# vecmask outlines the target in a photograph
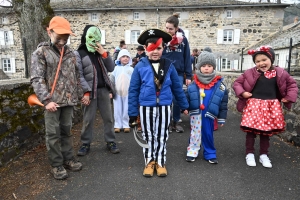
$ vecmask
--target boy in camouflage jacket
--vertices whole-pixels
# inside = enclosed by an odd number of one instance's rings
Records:
[[[52,168],[51,172],[53,173],[55,179],[64,179],[68,177],[65,167],[73,171],[78,171],[82,169],[82,164],[75,159],[73,152],[73,147],[71,131],[73,108],[83,96],[83,94],[79,79],[79,73],[76,66],[76,58],[74,54],[66,44],[70,34],[73,34],[71,30],[69,22],[64,18],[55,16],[51,20],[47,31],[50,38],[50,42],[44,42],[39,44],[37,50],[32,54],[31,71],[31,81],[34,91],[39,99],[44,105],[45,111],[44,115],[45,119],[46,139],[46,145],[48,153],[48,157]],[[54,84],[55,77],[62,50],[64,50],[61,65],[53,94],[51,96],[51,91]]]

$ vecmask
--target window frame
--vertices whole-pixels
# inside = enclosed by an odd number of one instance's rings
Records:
[[[221,71],[227,71],[231,70],[231,63],[232,65],[231,61],[226,58],[222,58],[221,61]]]
[[[130,30],[130,44],[138,44],[137,40],[141,33],[141,31],[139,30]]]
[[[91,13],[91,21],[95,22],[98,21],[98,14],[96,13]]]
[[[13,68],[12,63],[10,58],[2,58],[2,69],[4,73],[12,73],[13,72]],[[6,66],[6,68],[10,68],[10,70],[5,70],[5,67]],[[5,61],[8,61],[10,63],[5,63]],[[5,65],[10,65],[8,66]]]
[[[224,29],[223,32],[223,43],[228,44],[232,44],[234,41],[234,30],[232,29]],[[230,37],[231,35],[231,41],[229,41]]]
[[[140,12],[133,12],[133,20],[140,20]]]
[[[9,36],[9,32],[8,31],[4,31],[4,41],[5,45],[9,44],[10,38]]]
[[[233,18],[232,15],[233,11],[231,10],[226,10],[226,18]],[[230,13],[230,17],[229,15]]]

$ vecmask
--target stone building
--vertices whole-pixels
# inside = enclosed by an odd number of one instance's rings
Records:
[[[75,49],[78,47],[83,29],[86,25],[91,24],[97,25],[101,29],[103,37],[101,42],[112,54],[121,39],[125,39],[128,48],[134,57],[136,49],[138,44],[137,39],[143,30],[151,28],[159,28],[164,29],[166,19],[174,13],[180,13],[180,22],[179,27],[183,29],[189,41],[191,49],[195,48],[202,49],[207,46],[211,47],[217,58],[218,70],[223,71],[239,70],[241,49],[248,47],[267,37],[271,34],[281,29],[283,25],[284,8],[289,4],[261,3],[252,3],[230,0],[140,0],[133,1],[131,0],[64,0],[51,0],[51,5],[56,15],[62,16],[69,20],[76,35],[69,38],[70,46]],[[14,45],[5,52],[5,56],[10,56],[15,59],[15,74],[5,73],[11,77],[17,77],[24,76],[24,64],[18,62],[23,60],[22,52],[16,50],[20,48],[21,42],[18,32],[17,27],[11,27],[14,29],[13,34]],[[3,58],[1,57],[0,71],[6,69],[3,65]],[[0,32],[10,27],[0,26]],[[0,56],[4,55],[0,49]]]
[[[294,23],[286,26],[281,30],[275,33],[253,45],[245,49],[244,54],[246,54],[244,57],[243,70],[253,66],[252,56],[247,55],[247,51],[250,49],[255,49],[262,45],[269,45],[274,49],[275,53],[275,59],[274,64],[286,69],[290,74],[300,76],[300,23],[296,19]],[[290,68],[287,67],[290,66]]]

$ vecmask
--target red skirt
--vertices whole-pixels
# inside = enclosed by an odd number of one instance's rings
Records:
[[[240,126],[243,131],[248,132],[252,132],[256,134],[261,134],[271,136],[283,132],[285,129],[285,124],[284,117],[281,106],[280,102],[276,99],[268,100],[264,100],[252,98],[248,99],[245,107],[243,111],[241,124]]]

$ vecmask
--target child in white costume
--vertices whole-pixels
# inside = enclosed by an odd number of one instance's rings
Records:
[[[114,105],[114,123],[115,133],[119,133],[121,129],[124,129],[125,134],[130,132],[129,124],[128,107],[128,91],[130,83],[131,76],[133,72],[133,68],[131,67],[132,61],[129,51],[125,49],[122,49],[119,53],[116,61],[116,65],[114,70],[111,74],[110,77],[111,81],[115,87],[116,93],[116,95],[113,101]]]

